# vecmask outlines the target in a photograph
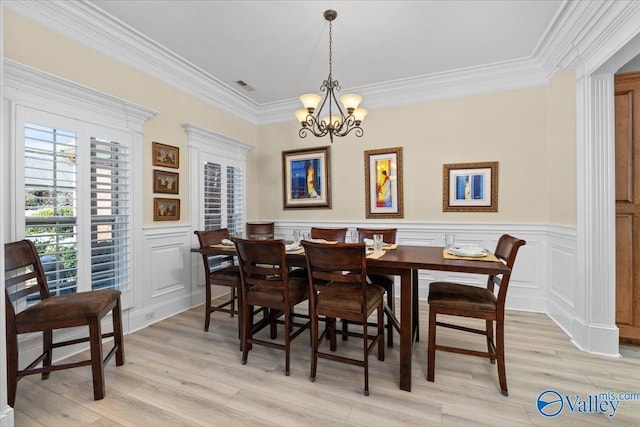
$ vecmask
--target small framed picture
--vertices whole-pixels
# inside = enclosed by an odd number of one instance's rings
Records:
[[[160,166],[172,168],[179,168],[179,147],[176,147],[159,143],[157,142],[152,142],[153,160],[153,166]]]
[[[158,198],[154,198],[154,221],[171,221],[180,219],[180,199]]]
[[[366,205],[366,218],[403,218],[403,187],[402,164],[402,147],[374,150],[365,151],[365,183]]]
[[[478,163],[443,164],[443,212],[498,212],[498,162],[480,162]]]
[[[330,146],[307,149],[286,151],[282,152],[283,172],[283,203],[284,209],[308,208],[331,208],[330,177]]]
[[[158,170],[153,169],[153,189],[154,193],[159,193],[178,194],[179,190],[179,174],[177,173]]]

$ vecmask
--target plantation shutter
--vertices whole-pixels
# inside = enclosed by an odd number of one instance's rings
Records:
[[[241,235],[243,231],[243,222],[244,208],[243,203],[244,197],[243,190],[244,186],[242,169],[232,166],[227,166],[227,226],[232,236]]]
[[[92,137],[90,145],[91,183],[91,285],[92,289],[108,288],[113,289],[128,289],[130,282],[129,272],[130,246],[130,211],[131,207],[130,192],[130,161],[129,150],[127,146],[113,141]]]
[[[222,168],[220,164],[205,162],[204,165],[203,177],[204,181],[203,185],[204,191],[203,197],[204,203],[204,229],[206,230],[223,228],[222,215],[222,186],[221,177]]]
[[[77,191],[76,132],[33,123],[24,123],[24,199],[25,237],[33,241],[39,253],[52,296],[77,292],[78,227],[77,220]]]

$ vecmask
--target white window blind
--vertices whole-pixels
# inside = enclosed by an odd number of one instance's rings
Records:
[[[130,188],[128,147],[117,142],[91,137],[91,170],[91,277],[92,289],[110,288],[115,289],[127,289],[129,284],[130,234]]]
[[[205,230],[222,228],[222,179],[221,172],[222,168],[220,164],[204,162],[203,183],[204,192],[203,196],[204,206],[204,226]]]
[[[77,193],[76,132],[33,123],[24,123],[24,197],[25,237],[33,241],[40,255],[52,295],[72,293],[77,291],[77,258],[78,254]]]
[[[243,231],[244,206],[243,203],[244,197],[243,190],[244,186],[242,169],[232,166],[227,166],[227,227],[231,235],[240,235]]]

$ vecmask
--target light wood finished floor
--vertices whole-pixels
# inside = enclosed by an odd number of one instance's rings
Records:
[[[532,425],[640,425],[640,401],[622,401],[613,419],[600,414],[572,414],[566,409],[555,418],[545,418],[536,411],[536,398],[545,389],[554,389],[564,394],[581,395],[603,392],[640,392],[640,348],[622,347],[622,358],[600,357],[581,352],[572,345],[565,334],[546,315],[521,312],[508,312],[506,325],[507,369],[510,397],[501,396],[496,369],[487,359],[437,352],[435,383],[426,382],[427,306],[421,302],[422,340],[415,345],[413,362],[413,391],[409,393],[398,389],[398,348],[387,349],[385,362],[378,361],[374,352],[370,358],[370,397],[363,396],[363,374],[361,368],[320,359],[316,383],[309,382],[309,342],[306,333],[293,342],[291,377],[283,375],[284,353],[257,345],[250,353],[247,365],[241,365],[235,318],[219,313],[214,315],[209,333],[203,331],[203,311],[200,306],[125,337],[126,365],[116,368],[113,360],[106,370],[107,393],[103,400],[93,402],[90,367],[51,373],[50,379],[41,381],[39,376],[32,376],[19,381],[15,417],[15,426],[275,426],[331,426],[478,425],[501,426]],[[482,338],[439,328],[439,342],[468,342],[483,350]],[[345,343],[338,339],[339,351],[360,352],[360,340],[352,338]]]

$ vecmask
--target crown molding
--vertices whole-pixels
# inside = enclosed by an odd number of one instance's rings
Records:
[[[248,121],[253,124],[257,124],[257,105],[246,97],[179,56],[150,39],[116,18],[93,5],[84,1],[38,0],[25,1],[7,0],[3,2],[7,10],[14,12],[86,46],[106,56],[114,59],[183,91],[228,113]]]
[[[431,101],[542,85],[547,84],[559,68],[575,69],[579,75],[586,66],[584,57],[593,57],[619,25],[630,25],[640,9],[640,2],[630,1],[602,2],[580,2],[567,0],[562,4],[530,57],[515,60],[403,79],[372,85],[350,88],[366,98],[366,107],[371,110],[395,107]],[[29,1],[8,0],[4,2],[6,8],[103,54],[181,90],[226,112],[257,126],[294,120],[293,113],[298,107],[298,99],[292,99],[259,105],[237,91],[93,5],[84,1],[37,0]]]
[[[5,97],[14,101],[42,105],[49,105],[52,111],[61,112],[59,99],[65,99],[65,108],[73,109],[74,115],[78,115],[99,124],[116,125],[123,129],[127,129],[142,133],[144,122],[159,113],[153,110],[59,77],[5,58],[3,58],[3,85]]]

